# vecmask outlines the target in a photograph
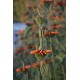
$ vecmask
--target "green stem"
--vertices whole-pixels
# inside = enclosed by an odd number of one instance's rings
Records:
[[[54,58],[54,54],[53,56],[54,52],[53,48],[54,50],[53,46],[52,42],[53,42],[52,38],[50,38],[50,41],[52,53],[53,60]]]
[[[39,28],[39,32],[40,44],[40,49],[44,48],[43,47],[43,32],[42,27]]]

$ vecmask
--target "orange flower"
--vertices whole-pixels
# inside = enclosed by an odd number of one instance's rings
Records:
[[[27,50],[28,48],[28,46],[26,46],[22,49]]]
[[[46,36],[50,36],[59,34],[59,32],[55,31],[53,32],[45,32],[44,34],[45,38]]]
[[[53,51],[49,50],[45,50],[46,53],[51,53]]]
[[[32,64],[32,67],[35,68],[39,67],[40,66],[40,62],[35,62],[37,63]]]
[[[16,71],[17,72],[24,72],[25,70],[22,66],[21,68],[17,68]]]
[[[28,65],[24,67],[26,70],[30,68],[32,66]]]
[[[60,33],[56,31],[55,32],[51,32],[51,35],[55,35]]]
[[[35,54],[39,52],[39,50],[33,50],[35,51],[31,51],[30,54]]]
[[[61,28],[62,28],[62,25],[60,24],[61,25],[51,26],[56,29]]]
[[[54,6],[56,6],[58,5],[58,2],[55,0],[54,0],[54,4],[53,2]]]
[[[16,69],[16,72],[24,72],[24,71],[29,69],[29,68],[32,66],[29,65],[19,68]]]
[[[20,72],[20,68],[18,68],[17,67],[16,72]]]
[[[26,8],[32,9],[33,7],[33,5],[28,5],[27,3]]]
[[[35,51],[31,51],[30,54],[37,54],[44,55],[48,53],[51,53],[53,51],[49,50],[33,50]]]
[[[40,67],[40,62],[37,62],[33,64],[32,65],[33,68],[37,68]],[[43,64],[54,62],[54,60],[44,60],[43,62],[42,60],[42,65],[45,65]]]
[[[42,6],[41,2],[39,5],[38,3],[38,7],[40,10]]]
[[[16,50],[16,54],[22,51],[24,49],[20,48],[17,48]]]
[[[23,72],[29,69],[31,68],[29,67],[35,68],[39,68],[40,66],[40,62],[35,62],[37,63],[33,63],[32,65],[29,65],[19,68],[16,69],[16,72]],[[42,65],[49,63],[54,62],[54,60],[44,60],[43,62],[42,60]]]
[[[24,34],[24,30],[19,30],[19,34]]]
[[[55,17],[52,18],[54,19],[59,19],[59,16],[55,16]]]

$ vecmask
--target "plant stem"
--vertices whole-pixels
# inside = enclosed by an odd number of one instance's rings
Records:
[[[40,49],[44,48],[43,47],[43,32],[42,27],[39,27],[39,32],[40,44]]]

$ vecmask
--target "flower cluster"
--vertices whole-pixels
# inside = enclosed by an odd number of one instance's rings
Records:
[[[45,55],[52,52],[51,50],[34,50],[29,53],[31,54],[36,54],[41,55]]]
[[[37,48],[33,45],[29,45],[27,46],[26,46],[22,48],[17,48],[16,50],[16,54],[20,53],[20,52],[28,49]]]
[[[59,32],[58,31],[55,31],[51,32],[44,32],[43,36],[44,34],[44,37],[55,35],[59,34]],[[47,30],[50,30],[54,28],[55,29],[61,28],[63,26],[52,26],[47,28],[49,29]],[[40,36],[37,34],[35,34],[34,37],[37,38]]]
[[[45,38],[46,36],[50,36],[59,34],[59,32],[55,31],[51,32],[45,32],[44,34]]]
[[[29,65],[19,68],[16,69],[16,72],[23,72],[31,68],[31,67],[34,68],[39,68],[40,66],[40,62],[36,62],[36,63],[31,64],[33,65]],[[54,60],[44,60],[43,62],[42,60],[42,65],[45,65],[43,64],[54,62]]]
[[[29,65],[19,68],[16,69],[16,72],[24,72],[24,71],[29,69],[29,68],[32,66]]]

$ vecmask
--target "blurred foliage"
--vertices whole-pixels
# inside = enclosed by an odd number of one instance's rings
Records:
[[[25,30],[23,32],[22,30],[19,32],[20,36],[20,40],[22,43],[22,44],[16,51],[13,56],[14,62],[13,66],[14,76],[13,75],[14,80],[66,80],[66,1],[64,0],[14,0],[14,20],[24,22],[26,25],[27,26]],[[48,50],[46,49],[52,50],[52,52],[51,54],[47,54],[44,56],[31,55],[30,52],[34,50],[39,48],[40,44],[40,35],[41,37],[43,42],[42,47],[43,50]],[[31,65],[36,62],[40,62],[38,61],[42,62],[44,60],[53,60],[55,61],[51,63],[47,63],[43,65],[40,63],[40,67],[35,68],[31,67],[30,68],[30,69],[20,72],[16,72],[16,69],[19,68],[23,67],[27,65]],[[58,32],[60,33],[55,33],[55,35],[50,35],[51,33],[48,32]],[[44,37],[44,33],[49,33],[45,36]],[[43,2],[46,1],[48,2]],[[53,2],[50,2],[51,1]]]

